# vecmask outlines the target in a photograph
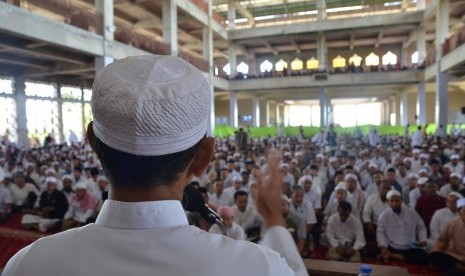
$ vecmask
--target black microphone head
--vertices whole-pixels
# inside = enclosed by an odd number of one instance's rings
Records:
[[[192,187],[191,185],[187,185],[184,190],[184,195],[182,200],[182,204],[185,210],[192,212],[201,212],[205,208],[205,204],[204,199],[202,195],[197,189]]]

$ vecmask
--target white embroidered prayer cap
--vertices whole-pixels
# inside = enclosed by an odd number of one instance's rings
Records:
[[[400,192],[394,189],[391,190],[387,193],[386,198],[389,199],[394,196],[398,196],[401,197],[401,196]]]
[[[454,196],[458,199],[462,199],[463,197],[460,193],[453,191],[455,192],[451,192],[447,195],[450,196]]]
[[[104,68],[95,79],[92,96],[92,110],[94,118],[93,129],[96,135],[105,145],[120,151],[141,156],[159,156],[184,151],[199,142],[206,133],[209,120],[211,96],[211,91],[209,85],[201,72],[193,66],[180,58],[172,56],[164,56],[148,55],[130,57],[116,61]]]
[[[465,198],[460,198],[462,199],[457,200],[457,208],[461,208],[461,207],[465,206]]]

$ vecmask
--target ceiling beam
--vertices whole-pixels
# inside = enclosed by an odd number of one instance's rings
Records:
[[[59,55],[55,53],[50,53],[42,51],[32,50],[27,49],[5,44],[4,43],[0,43],[0,48],[1,46],[0,52],[12,52],[41,59],[56,61],[61,61],[69,63],[71,63],[79,65],[84,65],[87,63],[86,62]]]
[[[263,43],[267,49],[271,52],[276,56],[279,54],[278,51],[277,51],[271,46],[269,42],[265,41],[263,41]]]
[[[39,77],[49,76],[64,75],[71,75],[76,74],[80,75],[81,74],[95,71],[95,68],[93,67],[89,67],[85,68],[77,68],[66,70],[57,70],[46,72],[28,74],[24,76],[30,78]],[[85,74],[83,75],[87,75],[89,74]]]
[[[293,38],[291,41],[292,46],[296,49],[294,50],[298,53],[301,53],[301,50],[299,46]]]
[[[249,25],[253,27],[255,24],[254,17],[251,13],[251,12],[246,9],[239,1],[235,1],[235,5],[237,12],[238,12],[243,16],[247,18],[248,22]]]
[[[26,48],[30,49],[37,48],[41,47],[46,46],[49,44],[45,42],[35,42],[37,43],[32,43],[25,46]]]
[[[27,67],[39,69],[45,70],[50,68],[49,67],[35,64],[28,61],[29,62],[14,60],[4,58],[0,58],[0,63],[17,65]]]
[[[355,36],[353,32],[352,32],[350,37],[350,41],[349,48],[351,50],[353,50],[355,45]]]

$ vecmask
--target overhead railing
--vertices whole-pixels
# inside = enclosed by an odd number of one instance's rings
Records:
[[[203,11],[208,14],[208,4],[204,1],[206,0],[190,0],[191,2],[197,6]],[[225,26],[225,20],[222,15],[218,12],[214,11],[212,11],[212,16],[215,21],[224,26]]]
[[[446,39],[442,45],[441,52],[442,52],[442,56],[446,56],[448,54],[452,52],[457,48],[462,45],[465,44],[465,27],[459,31],[455,33],[447,39]],[[435,48],[436,47],[432,46],[427,50],[427,55],[423,66],[428,67],[436,63],[436,53]]]

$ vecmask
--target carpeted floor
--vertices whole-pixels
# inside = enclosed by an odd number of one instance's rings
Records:
[[[24,229],[21,224],[21,214],[14,214],[11,220],[6,223],[0,224],[0,268],[4,267],[9,259],[17,252],[34,241],[40,238],[54,233],[48,233],[44,234],[36,231],[28,230]],[[364,259],[363,262],[369,264],[392,265],[407,268],[411,275],[436,276],[443,275],[440,271],[435,268],[427,266],[411,265],[398,261],[391,261],[388,263],[381,263],[374,259]],[[325,260],[327,248],[322,246],[317,245],[314,251],[311,255],[312,258]]]

